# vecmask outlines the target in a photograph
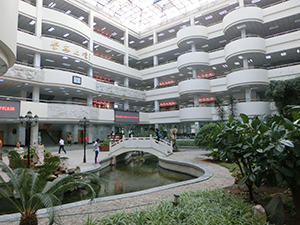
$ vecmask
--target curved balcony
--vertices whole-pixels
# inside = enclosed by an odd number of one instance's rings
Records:
[[[261,102],[257,101],[259,102],[245,102],[239,103],[237,104],[237,108],[238,114],[243,113],[251,117],[258,115],[266,114],[270,114],[270,103],[268,102]]]
[[[231,27],[236,26],[238,27],[239,25],[244,24],[248,22],[254,22],[262,24],[263,22],[263,9],[262,9],[258,7],[242,7],[227,14],[223,19],[223,32],[226,33]]]
[[[180,109],[179,118],[180,116],[180,121],[191,121],[208,120],[212,120],[212,108],[208,107],[192,107],[190,108],[186,108]]]
[[[179,95],[187,94],[192,93],[210,93],[211,91],[210,80],[204,79],[192,79],[190,80],[186,80],[179,83],[178,88]]]
[[[190,52],[179,56],[177,61],[178,69],[180,70],[190,66],[199,66],[203,65],[208,66],[209,64],[209,57],[208,53],[204,52]]]
[[[245,70],[241,70],[233,72],[226,76],[227,88],[230,89],[247,85],[247,86],[254,85],[268,85],[268,71],[264,69],[249,69]]]
[[[226,61],[231,58],[235,56],[251,54],[251,53],[260,54],[258,53],[265,54],[266,52],[265,40],[263,38],[259,37],[246,37],[248,38],[243,38],[235,40],[226,45],[224,51],[225,49],[225,59]]]
[[[16,56],[17,31],[18,9],[18,0],[17,2],[8,0],[4,0],[0,2],[0,6],[1,8],[6,10],[2,10],[0,16],[0,20],[2,21],[0,24],[0,31],[1,29],[0,36],[0,75],[2,75],[7,72],[7,70],[11,67],[12,67],[15,62]]]
[[[182,42],[187,41],[193,39],[203,39],[207,40],[208,38],[208,34],[207,27],[203,26],[190,26],[182,29],[177,32],[177,45],[180,45]]]

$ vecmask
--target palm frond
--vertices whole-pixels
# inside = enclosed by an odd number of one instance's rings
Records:
[[[24,163],[24,162],[21,158],[18,152],[17,152],[13,150],[10,151],[5,149],[1,149],[0,152],[1,152],[6,155],[11,159],[9,160],[13,160],[14,166],[16,168],[25,168]]]

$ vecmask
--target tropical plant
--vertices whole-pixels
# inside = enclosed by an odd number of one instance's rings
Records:
[[[218,116],[221,121],[224,121],[226,112],[223,106],[223,101],[220,97],[216,97],[215,102],[215,108],[216,106],[217,114]]]
[[[109,139],[104,140],[102,143],[99,144],[102,146],[108,146],[109,144],[110,142],[111,144],[111,140]]]
[[[237,106],[236,108],[237,103],[235,98],[231,92],[228,96],[228,101],[227,99],[228,107],[228,116],[231,117],[231,116],[234,117],[236,116]]]
[[[0,161],[0,167],[4,173],[5,172],[9,179],[7,182],[0,174],[0,182],[3,188],[0,189],[0,196],[6,200],[13,208],[21,214],[20,225],[36,225],[38,222],[36,213],[38,209],[45,207],[48,209],[49,219],[49,224],[53,224],[54,220],[54,206],[61,204],[61,202],[58,196],[67,191],[72,190],[80,186],[85,186],[92,192],[92,198],[96,196],[96,193],[93,186],[91,183],[100,184],[100,178],[94,174],[84,173],[77,173],[64,177],[58,177],[53,182],[49,181],[49,177],[56,171],[60,163],[60,159],[57,157],[52,157],[48,159],[38,173],[33,172],[31,169],[24,168],[24,164],[17,152],[13,151],[7,152],[15,161],[15,165],[17,168],[13,170],[6,165],[3,161]]]
[[[209,144],[204,142],[207,141],[209,135],[215,131],[216,123],[209,123],[200,128],[195,137],[195,139],[194,141],[196,146],[199,146],[201,148],[207,148]]]

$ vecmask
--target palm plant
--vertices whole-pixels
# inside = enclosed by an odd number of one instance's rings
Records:
[[[220,120],[223,121],[224,121],[226,112],[223,106],[223,100],[221,99],[222,98],[216,97],[215,101],[215,105],[217,112],[217,114]]]
[[[56,171],[60,163],[60,159],[57,157],[53,157],[47,160],[44,165],[38,173],[36,173],[30,169],[24,168],[24,164],[18,153],[14,151],[10,151],[9,156],[14,159],[16,168],[13,170],[2,161],[0,161],[0,167],[7,175],[10,181],[5,181],[0,174],[0,183],[4,186],[0,190],[0,196],[8,201],[8,203],[20,213],[21,213],[20,225],[37,225],[38,223],[36,212],[39,209],[44,207],[48,209],[49,219],[49,224],[53,224],[54,220],[54,206],[61,204],[61,202],[58,196],[67,191],[83,186],[87,187],[92,192],[92,199],[97,195],[93,187],[93,183],[99,186],[100,182],[100,178],[94,174],[84,173],[77,173],[64,177],[58,177],[52,182],[48,180],[51,174]]]

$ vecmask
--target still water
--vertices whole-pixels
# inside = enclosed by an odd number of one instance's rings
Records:
[[[174,183],[191,179],[195,178],[195,177],[185,174],[163,169],[164,168],[159,167],[157,157],[153,156],[147,157],[140,157],[138,156],[129,161],[118,162],[115,166],[106,168],[99,172],[100,177],[104,179],[106,182],[105,188],[101,188],[99,195],[101,197],[133,192]],[[64,197],[63,203],[67,203],[81,200],[85,199],[85,190],[78,190],[78,192],[66,193]]]

